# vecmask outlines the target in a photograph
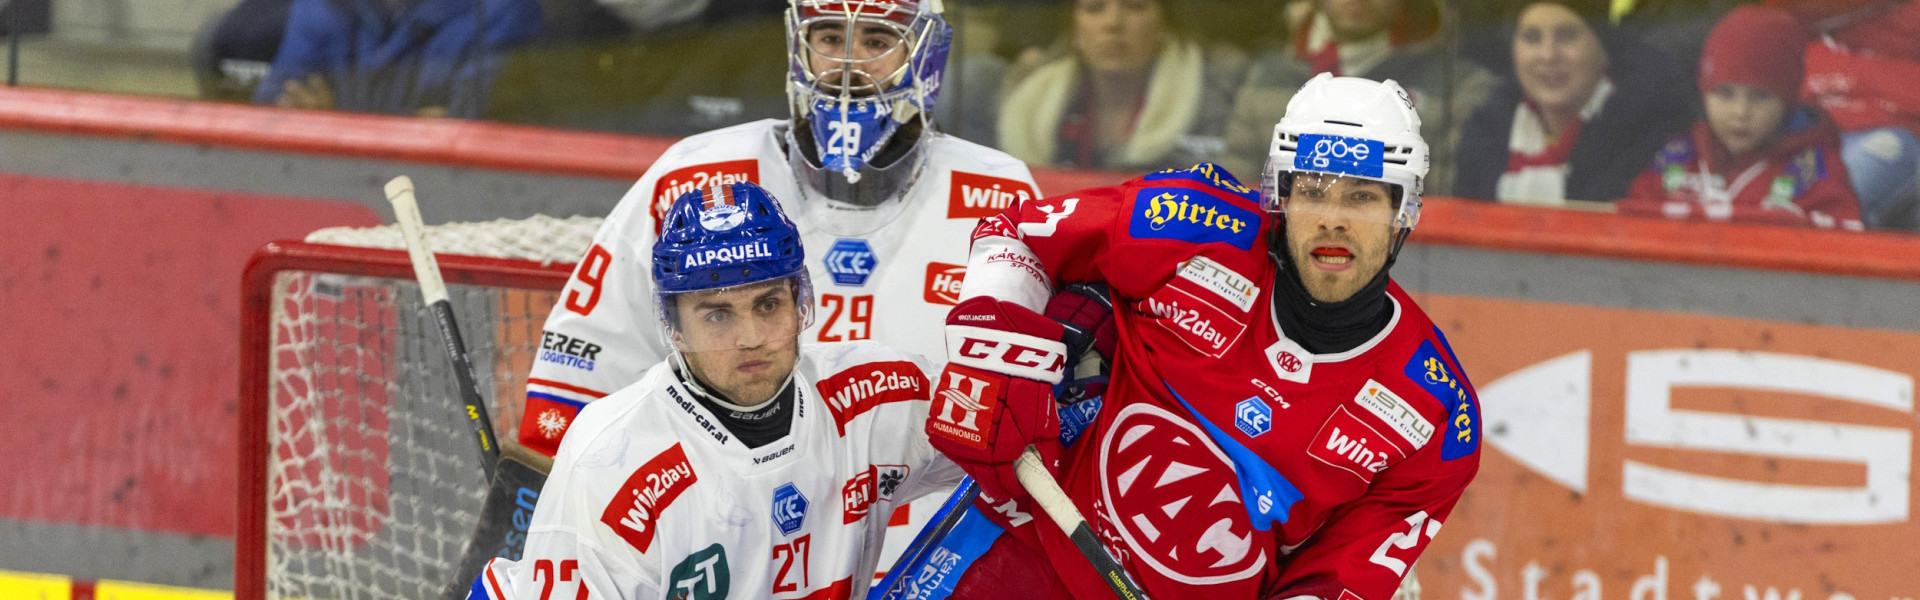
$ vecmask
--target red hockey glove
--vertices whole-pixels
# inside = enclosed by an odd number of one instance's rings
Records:
[[[949,362],[936,385],[926,430],[934,447],[956,462],[981,485],[983,495],[999,499],[1025,497],[1012,465],[1028,445],[1036,445],[1051,468],[1057,454],[1058,423],[1051,387],[1062,380],[1066,364],[1066,347],[1060,340],[1065,331],[1062,325],[1019,305],[978,296],[961,303],[948,314],[946,331]]]
[[[1054,387],[1056,403],[1070,405],[1105,395],[1118,332],[1112,317],[1113,307],[1108,288],[1102,283],[1083,283],[1067,284],[1049,300],[1045,310],[1046,316],[1062,324],[1066,330],[1063,340],[1068,348],[1068,364],[1065,379]]]

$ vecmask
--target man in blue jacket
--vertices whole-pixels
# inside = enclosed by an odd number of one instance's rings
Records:
[[[543,19],[537,0],[294,0],[284,38],[269,73],[255,93],[254,103],[291,107],[474,118],[482,115],[500,51],[525,42],[539,33]]]

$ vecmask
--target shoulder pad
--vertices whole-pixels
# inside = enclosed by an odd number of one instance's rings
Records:
[[[1211,163],[1200,163],[1188,168],[1163,170],[1142,176],[1139,180],[1145,182],[1159,182],[1173,180],[1182,180],[1200,183],[1219,191],[1235,195],[1257,205],[1260,201],[1258,192],[1241,184],[1234,176],[1223,168]]]
[[[1478,450],[1480,432],[1477,396],[1440,330],[1435,326],[1429,339],[1423,339],[1404,367],[1404,375],[1437,400],[1447,410],[1444,431],[1441,436],[1443,460],[1452,460],[1471,455]]]

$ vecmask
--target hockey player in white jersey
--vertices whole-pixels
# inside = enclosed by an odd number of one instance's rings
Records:
[[[755,182],[780,199],[802,234],[815,291],[815,321],[801,335],[805,342],[828,342],[867,339],[926,356],[945,356],[941,323],[958,296],[972,227],[978,218],[995,214],[1014,202],[1038,197],[1026,165],[1004,153],[939,133],[930,121],[946,61],[950,32],[934,0],[795,0],[788,12],[790,119],[758,121],[689,137],[673,145],[657,160],[608,217],[547,319],[541,350],[531,371],[519,438],[525,447],[551,455],[579,407],[630,383],[670,351],[653,332],[653,295],[646,277],[650,249],[667,203],[684,192],[717,183]]]
[[[960,470],[933,451],[922,431],[930,389],[925,360],[869,341],[801,345],[800,334],[810,318],[812,290],[799,233],[764,191],[749,182],[686,193],[664,213],[664,232],[652,247],[653,281],[669,359],[649,369],[639,380],[585,409],[560,449],[533,516],[526,547],[519,561],[496,558],[474,584],[471,597],[498,600],[716,598],[843,600],[864,594],[872,578],[890,510],[899,503],[958,482]]]

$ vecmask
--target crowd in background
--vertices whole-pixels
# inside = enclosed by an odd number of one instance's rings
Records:
[[[1920,230],[1920,89],[1901,83],[1920,80],[1920,0],[1578,0],[1446,2],[1434,0],[946,0],[955,39],[937,118],[948,133],[998,148],[1037,166],[1127,172],[1218,162],[1245,180],[1258,179],[1272,129],[1298,87],[1317,72],[1397,80],[1412,97],[1432,152],[1427,195],[1602,209],[1653,217],[1770,223],[1840,229]],[[760,118],[786,117],[784,0],[245,0],[204,32],[196,56],[206,96],[269,105],[463,118],[677,136]]]

